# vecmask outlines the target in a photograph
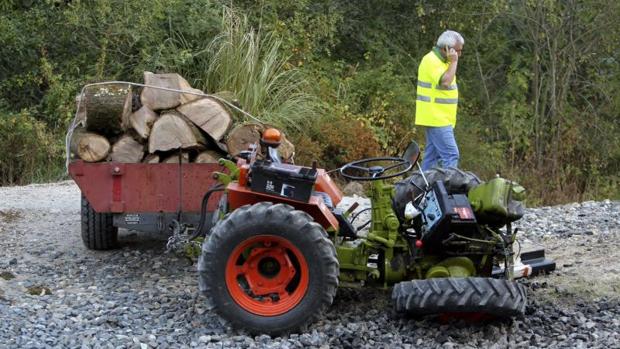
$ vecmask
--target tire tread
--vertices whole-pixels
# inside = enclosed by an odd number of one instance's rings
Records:
[[[392,294],[392,299],[397,312],[422,315],[426,314],[450,312],[481,312],[499,316],[514,316],[523,314],[527,303],[525,287],[513,281],[502,279],[471,277],[473,278],[439,278],[423,280],[415,280],[402,282],[395,285]]]
[[[322,226],[312,220],[312,217],[305,212],[296,210],[292,206],[284,204],[273,204],[266,201],[252,205],[247,205],[237,209],[220,221],[213,227],[210,237],[202,246],[202,253],[198,261],[199,283],[200,291],[205,295],[215,311],[224,319],[231,323],[233,327],[246,329],[252,333],[284,334],[293,331],[304,329],[310,324],[318,319],[332,303],[338,287],[339,264],[336,255],[336,250]],[[322,270],[326,270],[324,276],[325,284],[323,288],[319,290],[319,306],[311,312],[306,313],[304,318],[291,320],[286,326],[274,327],[265,322],[263,327],[249,327],[242,318],[235,317],[227,308],[230,304],[224,304],[222,300],[214,297],[215,289],[223,286],[223,280],[217,279],[216,273],[212,272],[216,267],[217,258],[222,258],[217,252],[226,247],[231,232],[241,225],[264,224],[265,220],[275,222],[285,222],[300,234],[307,236],[314,244],[319,254],[318,260],[322,265]]]
[[[113,217],[111,213],[99,213],[94,210],[86,198],[82,194],[81,203],[81,235],[83,243],[88,249],[95,250],[107,250],[115,248],[117,246],[118,238],[118,228],[113,225]]]

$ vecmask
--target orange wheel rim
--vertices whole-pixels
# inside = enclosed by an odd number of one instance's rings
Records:
[[[303,298],[308,290],[309,278],[308,266],[304,255],[288,240],[279,236],[267,235],[258,235],[245,240],[235,248],[227,260],[225,278],[227,288],[233,300],[245,310],[254,314],[264,316],[275,316],[283,314],[294,308]]]

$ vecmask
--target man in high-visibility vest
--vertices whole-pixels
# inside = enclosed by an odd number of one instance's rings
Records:
[[[422,167],[425,171],[435,166],[450,167],[458,167],[459,153],[454,134],[458,101],[458,87],[456,81],[456,72],[459,58],[463,49],[464,39],[460,34],[454,31],[449,30],[442,33],[439,37],[434,48],[424,56],[419,66],[418,74],[417,89],[415,124],[425,127],[426,142]]]

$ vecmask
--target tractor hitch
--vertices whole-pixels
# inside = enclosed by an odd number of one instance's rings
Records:
[[[544,273],[548,273],[556,269],[556,262],[545,257],[545,250],[542,248],[537,248],[529,251],[522,252],[514,264],[514,278],[517,278],[535,276]],[[495,278],[500,278],[504,276],[505,272],[504,268],[497,266],[493,268],[492,275]]]

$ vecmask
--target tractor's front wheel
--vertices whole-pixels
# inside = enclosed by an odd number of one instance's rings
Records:
[[[464,278],[434,278],[423,280],[416,280],[401,282],[394,286],[392,298],[397,312],[407,313],[417,315],[444,313],[479,313],[503,317],[520,315],[524,313],[526,305],[526,292],[524,286],[511,280],[475,277],[468,277]]]
[[[264,202],[239,208],[217,223],[208,239],[204,244],[198,264],[200,290],[208,297],[216,312],[234,326],[248,330],[253,333],[281,334],[302,328],[318,317],[332,302],[338,286],[338,263],[334,246],[321,226],[313,221],[311,216],[288,205]]]

